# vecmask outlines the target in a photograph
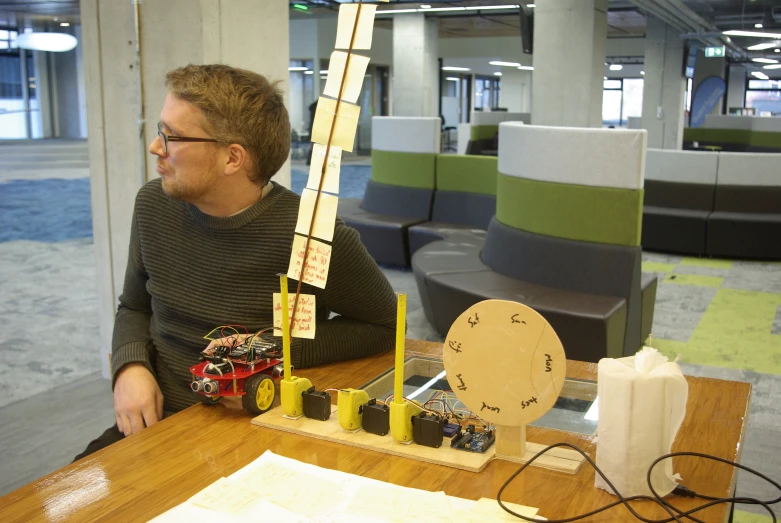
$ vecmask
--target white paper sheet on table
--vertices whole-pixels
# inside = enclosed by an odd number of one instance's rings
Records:
[[[402,487],[363,477],[307,464],[266,451],[262,456],[230,476],[217,481],[185,502],[152,520],[156,523],[188,522],[197,520],[212,523],[228,523],[261,520],[265,522],[352,523],[423,522],[430,523],[474,523],[488,521],[518,521],[499,507],[495,500],[483,499],[476,501],[448,496],[443,493]],[[528,517],[536,517],[537,509],[508,504],[514,510]]]

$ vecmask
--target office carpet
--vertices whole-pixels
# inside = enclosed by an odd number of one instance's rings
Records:
[[[62,161],[68,154],[63,147],[36,150],[35,157],[16,158],[0,150],[0,288],[0,362],[0,417],[9,423],[0,423],[0,444],[8,447],[0,473],[0,496],[67,463],[89,438],[97,435],[113,420],[110,398],[94,397],[108,392],[108,384],[99,378],[96,282],[90,216],[88,171],[72,165],[84,163],[86,145],[74,143],[73,160]],[[679,354],[686,374],[750,381],[754,391],[742,462],[777,477],[781,466],[781,277],[781,263],[699,259],[645,252],[642,270],[660,275],[651,344],[673,357]],[[425,319],[411,272],[383,269],[396,291],[408,293],[408,322],[410,337],[441,339]],[[340,197],[361,197],[371,170],[366,160],[343,164]],[[738,493],[771,498],[777,495],[771,488],[742,473],[738,483]],[[293,189],[300,193],[306,183],[308,169],[304,162],[294,162],[292,175]],[[770,521],[767,517],[737,511],[735,521],[747,523]],[[68,444],[63,446],[62,432],[69,434]],[[55,413],[57,430],[51,430]]]
[[[649,253],[643,253],[643,272],[655,272],[659,279],[651,340],[646,341],[670,356],[680,355],[682,362],[747,370],[765,373],[781,374],[781,263],[704,259]]]

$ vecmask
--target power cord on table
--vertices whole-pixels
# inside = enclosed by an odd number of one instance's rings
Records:
[[[716,498],[698,494],[685,486],[679,485],[671,493],[685,497],[704,499],[709,502],[688,511],[682,511],[658,495],[651,484],[651,474],[655,466],[663,460],[679,456],[692,456],[722,462],[749,472],[765,480],[781,491],[781,485],[761,473],[740,464],[719,457],[693,452],[679,452],[663,455],[650,465],[647,476],[647,481],[653,496],[640,495],[624,498],[589,456],[579,448],[569,443],[558,443],[549,446],[539,452],[517,470],[502,486],[497,495],[497,501],[502,509],[520,519],[531,522],[564,523],[580,520],[610,509],[618,505],[623,504],[635,518],[646,523],[669,523],[673,521],[682,523],[682,517],[697,523],[705,523],[691,514],[718,504],[730,502],[734,503],[760,505],[768,511],[772,518],[773,523],[777,522],[775,514],[769,506],[781,502],[781,496],[773,500],[766,501],[745,497]],[[584,514],[564,519],[550,520],[542,520],[521,515],[513,511],[504,505],[501,499],[502,493],[516,477],[539,457],[556,447],[567,447],[579,452],[605,481],[612,491],[619,499],[614,502]],[[651,519],[643,517],[634,510],[628,502],[638,500],[647,500],[658,504],[671,516],[666,519]]]

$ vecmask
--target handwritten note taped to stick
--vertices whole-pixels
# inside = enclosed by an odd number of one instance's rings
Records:
[[[358,120],[360,112],[360,107],[346,102],[340,102],[338,114],[336,114],[336,100],[323,97],[319,97],[313,127],[311,141],[322,144],[327,144],[330,136],[332,123],[336,115],[331,143],[347,151],[352,152],[354,144]]]
[[[294,321],[292,325],[291,334],[292,337],[314,339],[316,323],[315,320],[315,312],[316,304],[315,295],[301,294],[300,293]],[[282,336],[282,318],[281,293],[273,293],[274,336]],[[289,318],[292,314],[295,296],[294,292],[288,294],[288,310]]]
[[[342,4],[339,11],[337,32],[335,49],[349,49],[359,5],[353,4]],[[363,4],[360,11],[360,16],[353,43],[352,49],[371,49],[372,37],[373,24],[377,5]]]
[[[259,493],[252,489],[238,482],[233,481],[226,478],[221,478],[191,498],[191,502],[196,505],[201,507],[220,512],[237,515],[242,513],[251,505],[263,499],[263,494]]]
[[[322,191],[339,194],[340,168],[342,153],[342,148],[332,145],[329,150],[328,154],[329,156],[326,168],[325,177],[323,182]],[[326,146],[315,142],[313,146],[309,176],[306,187],[310,189],[317,190],[319,186],[324,161],[325,163]]]
[[[355,103],[359,97],[361,88],[363,84],[366,71],[369,61],[369,57],[353,54],[350,55],[349,66],[347,63],[348,54],[341,51],[334,51],[331,56],[329,64],[328,75],[325,87],[323,94],[335,98],[339,98],[339,90],[342,88],[342,94],[341,99],[350,102]],[[342,87],[342,78],[345,74],[345,68],[347,72],[343,88]]]
[[[306,268],[304,276],[302,280],[301,275],[302,270],[306,244],[306,237],[294,234],[294,238],[291,257],[287,274],[290,279],[301,280],[306,283],[321,288],[325,288],[327,280],[332,248],[328,245],[313,239],[310,240],[308,250]]]
[[[337,211],[338,197],[321,192],[320,196],[316,216],[312,230],[311,235],[318,238],[328,241],[332,241]],[[308,236],[318,192],[306,189],[302,192],[297,223],[295,232],[304,235]]]

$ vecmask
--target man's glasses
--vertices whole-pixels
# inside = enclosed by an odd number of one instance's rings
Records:
[[[164,154],[168,154],[168,141],[193,142],[218,142],[218,140],[210,138],[183,137],[181,136],[170,136],[164,133],[162,129],[162,123],[158,121],[158,135],[163,146],[163,150]]]

